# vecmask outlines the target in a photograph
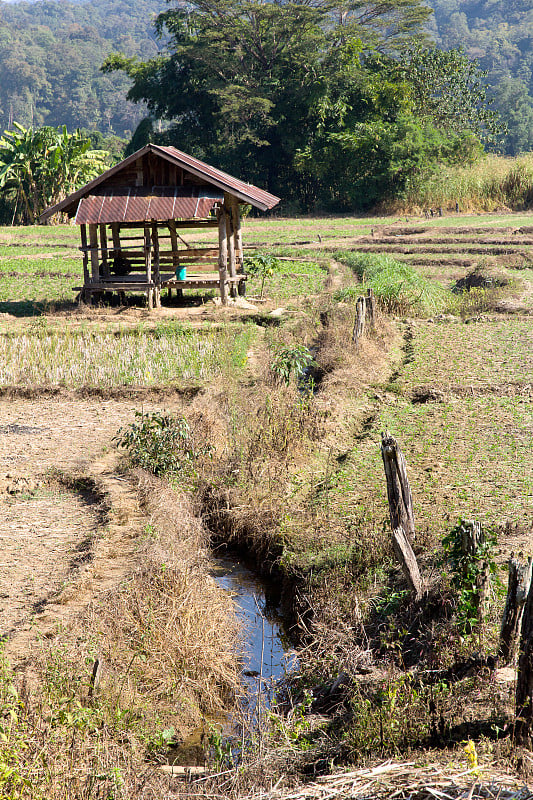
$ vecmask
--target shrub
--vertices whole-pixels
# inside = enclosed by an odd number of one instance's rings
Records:
[[[177,475],[186,470],[198,453],[194,447],[189,426],[185,418],[153,412],[148,414],[135,411],[136,421],[126,428],[120,428],[114,440],[118,445],[127,451],[132,466],[140,467],[158,476],[167,475]]]

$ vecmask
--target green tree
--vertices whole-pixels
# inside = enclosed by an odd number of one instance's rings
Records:
[[[100,173],[106,164],[107,152],[98,150],[91,150],[91,142],[78,131],[70,135],[65,127],[57,129],[45,127],[36,130],[14,123],[14,131],[5,131],[0,140],[0,189],[13,203],[13,219],[18,214],[24,223],[34,224],[40,214],[46,207],[55,203]]]
[[[173,144],[246,177],[286,196],[288,190],[308,203],[314,192],[302,173],[294,170],[294,153],[311,134],[316,123],[314,110],[349,52],[357,70],[365,53],[378,49],[396,53],[420,33],[422,24],[431,11],[418,0],[392,0],[336,3],[323,0],[314,3],[248,0],[198,0],[169,9],[158,17],[157,30],[169,37],[168,52],[146,62],[115,53],[103,65],[104,72],[125,71],[133,82],[127,97],[135,102],[146,102],[152,117],[171,121],[171,125],[159,142]]]

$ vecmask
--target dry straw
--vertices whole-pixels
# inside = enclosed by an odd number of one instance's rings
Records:
[[[373,767],[326,775],[313,782],[285,789],[282,778],[268,790],[257,790],[246,795],[235,793],[233,797],[244,800],[321,800],[439,800],[533,800],[533,792],[514,777],[491,770],[486,779],[478,777],[479,768],[467,770],[452,770],[444,768],[442,764],[432,764],[418,768],[414,762],[395,763],[389,760]],[[187,797],[220,798],[229,796],[214,787],[208,789],[204,782],[199,781],[187,788]]]

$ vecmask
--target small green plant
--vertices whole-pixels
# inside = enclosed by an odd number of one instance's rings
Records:
[[[174,476],[186,471],[197,454],[192,441],[190,428],[185,418],[153,412],[146,414],[135,411],[136,421],[127,427],[120,428],[114,440],[121,447],[127,451],[132,465],[145,469],[158,476],[167,475]]]
[[[271,365],[272,372],[278,381],[286,385],[290,384],[291,377],[294,376],[297,381],[301,379],[307,369],[316,365],[312,355],[308,348],[303,345],[281,347],[277,350]]]
[[[244,265],[245,272],[252,277],[259,277],[261,280],[260,299],[263,299],[264,287],[266,279],[273,276],[276,271],[280,268],[281,264],[280,260],[274,256],[268,253],[259,253],[245,258]]]
[[[490,589],[500,591],[502,586],[498,573],[498,566],[495,559],[497,540],[496,532],[489,529],[482,531],[475,547],[469,546],[465,533],[471,524],[460,519],[460,523],[449,532],[442,540],[446,560],[451,569],[452,582],[458,593],[457,604],[457,620],[462,633],[469,634],[479,626],[482,619],[482,608],[484,594],[488,597]]]

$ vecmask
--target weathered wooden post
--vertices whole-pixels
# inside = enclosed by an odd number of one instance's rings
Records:
[[[366,306],[367,310],[367,314],[370,325],[371,330],[373,330],[375,326],[375,299],[373,289],[369,287],[367,291]]]
[[[478,552],[485,541],[485,535],[480,522],[464,520],[460,523],[461,547],[462,551],[465,555],[464,564],[464,575],[465,581],[468,577],[467,573],[468,565],[473,560],[478,560]],[[481,625],[483,621],[489,591],[490,577],[490,571],[488,561],[482,561],[479,566],[476,576],[475,587],[475,600],[478,623]]]
[[[415,526],[412,496],[407,475],[405,459],[395,439],[388,432],[382,433],[381,453],[384,465],[387,487],[391,527],[393,531],[399,527],[403,528],[410,542],[415,539]]]
[[[146,225],[144,227],[144,253],[146,277],[146,282],[151,285],[152,279],[151,242],[150,227]],[[147,304],[149,312],[153,310],[153,290],[151,286],[148,286],[147,291]]]
[[[102,264],[102,273],[105,278],[109,278],[110,273],[109,266],[108,253],[107,232],[105,224],[100,224],[99,227],[101,248]]]
[[[228,284],[227,279],[227,235],[226,216],[224,206],[219,211],[218,221],[219,241],[219,256],[218,260],[219,270],[219,281],[222,305],[227,305],[228,292],[227,289]]]
[[[154,255],[153,274],[153,278],[155,285],[154,291],[155,307],[160,309],[161,305],[161,289],[160,266],[160,253],[158,229],[157,223],[152,223],[152,230],[153,254]]]
[[[359,297],[356,302],[355,317],[352,338],[353,343],[357,346],[364,334],[366,311],[366,301],[365,297]]]
[[[90,250],[91,272],[91,283],[98,283],[100,278],[99,263],[98,234],[98,225],[90,223],[89,226],[89,242]]]
[[[86,224],[81,224],[80,228],[81,242],[81,248],[83,256],[84,287],[80,295],[80,302],[88,300],[88,294],[90,294],[87,289],[90,280],[89,275],[89,257],[88,252],[87,229]]]
[[[533,712],[533,582],[531,582],[526,600],[522,619],[516,691],[515,720],[515,737],[517,743],[530,747],[532,742]]]
[[[511,554],[509,565],[508,588],[500,635],[499,657],[504,665],[511,664],[515,659],[524,607],[529,591],[531,583],[533,560],[529,557],[527,563],[522,563]]]
[[[230,284],[229,288],[231,297],[235,298],[237,293],[236,288],[236,281],[234,280],[236,277],[236,253],[231,206],[231,196],[226,193],[225,192],[224,197],[226,224],[226,233],[228,257],[227,261],[229,276],[233,279]]]
[[[414,518],[411,493],[406,471],[405,459],[396,441],[387,431],[382,437],[381,451],[384,467],[387,485],[393,548],[397,559],[401,566],[408,584],[416,599],[421,597],[423,590],[423,584],[416,558],[411,543],[415,533]]]

